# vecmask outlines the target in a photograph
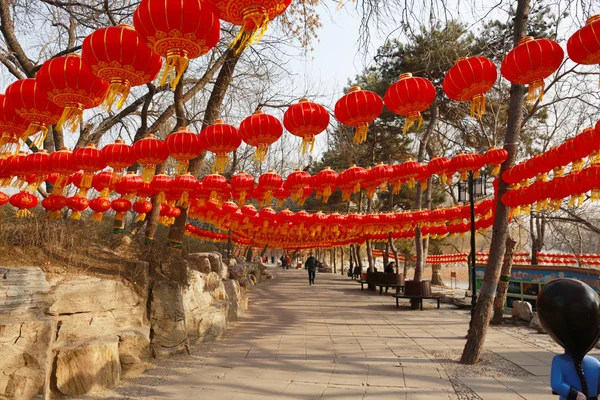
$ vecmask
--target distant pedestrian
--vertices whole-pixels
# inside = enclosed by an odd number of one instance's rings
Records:
[[[311,252],[305,263],[305,267],[308,271],[309,281],[309,285],[315,284],[314,283],[317,266],[317,261],[314,256],[313,258],[312,252]]]
[[[288,256],[285,257],[285,269],[289,269],[289,268],[291,265],[291,259],[288,254]]]

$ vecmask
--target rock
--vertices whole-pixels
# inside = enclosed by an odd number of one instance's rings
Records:
[[[226,278],[227,268],[224,264],[222,260],[221,254],[217,252],[207,252],[203,253],[193,253],[188,256],[188,260],[189,259],[199,260],[204,258],[209,260],[210,266],[210,271],[217,273],[218,275]],[[191,267],[195,269],[197,268]]]
[[[210,313],[209,309],[214,301],[214,299],[208,291],[205,291],[205,275],[195,271],[189,271],[189,285],[183,290],[183,306],[185,313],[186,330],[189,340],[193,343],[197,342],[206,329],[202,324],[205,318],[205,314]]]
[[[205,274],[209,274],[211,271],[211,266],[210,261],[206,255],[206,253],[193,253],[188,255],[187,259],[189,263],[190,268]]]
[[[116,386],[120,382],[121,374],[121,369],[119,358],[118,340],[112,341],[97,341],[87,342],[74,346],[64,347],[57,349],[55,376],[57,389],[64,395],[81,395]]]
[[[520,303],[519,308],[519,318],[523,320],[528,322],[532,320],[533,316],[533,313],[531,303],[527,302],[528,301],[524,301]]]
[[[530,324],[529,325],[530,328],[535,329],[540,333],[546,333],[544,329],[540,324],[539,319],[537,314],[535,314],[531,320]]]
[[[237,260],[234,258],[230,258],[228,262],[228,266],[231,267],[237,265]]]
[[[266,273],[262,275],[261,280],[269,280],[273,278],[273,277],[270,273]]]
[[[243,315],[247,308],[247,303],[248,299],[244,289],[244,292],[239,284],[237,280],[227,280],[222,282],[227,294],[229,301],[229,308],[227,318],[230,320],[236,320]]]
[[[220,285],[221,280],[218,274],[214,272],[212,272],[205,277],[205,281],[204,290],[211,292],[217,289]]]
[[[234,279],[240,281],[246,279],[248,267],[244,264],[237,264],[233,266],[230,266],[228,270],[229,272],[229,277],[230,279]]]
[[[471,298],[469,297],[453,297],[452,300],[453,304],[460,309],[469,308],[471,308]]]
[[[52,320],[40,316],[27,319],[22,315],[15,317],[3,316],[0,320],[0,399],[31,399],[41,391],[44,385],[46,374],[46,369],[49,364],[49,345],[53,337]]]
[[[123,378],[132,378],[138,376],[150,367],[151,354],[149,334],[149,331],[136,331],[132,330],[119,333],[119,345],[118,343],[119,359]]]
[[[514,301],[512,304],[511,314],[513,318],[518,318],[519,316],[519,312],[520,304],[523,302],[519,301]]]
[[[181,286],[178,283],[170,281],[156,281],[153,287],[151,310],[150,314],[151,332],[151,346],[154,357],[159,358],[174,354],[185,352],[189,352],[189,346]]]
[[[202,317],[197,326],[194,334],[190,334],[190,341],[195,344],[214,340],[221,337],[227,328],[228,303],[222,302],[203,310]]]
[[[20,267],[16,268],[0,268],[0,315],[18,315],[26,313],[41,314],[46,312],[53,300],[53,298],[50,292],[51,286],[47,281],[44,272],[38,267]]]
[[[220,280],[218,286],[212,291],[210,293],[213,298],[218,301],[227,301],[228,299],[227,293],[223,284],[223,281]]]
[[[252,274],[248,275],[248,277],[249,282],[253,285],[256,285],[257,283],[257,279],[255,275]]]

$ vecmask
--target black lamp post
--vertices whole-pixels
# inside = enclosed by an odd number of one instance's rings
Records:
[[[458,201],[464,203],[469,202],[470,206],[471,234],[470,242],[471,250],[469,261],[471,269],[470,272],[471,287],[472,291],[471,318],[471,324],[474,317],[476,302],[477,302],[476,287],[476,249],[475,216],[474,205],[476,197],[480,197],[486,195],[486,176],[484,175],[474,179],[473,171],[469,171],[467,184],[460,182],[458,184]]]

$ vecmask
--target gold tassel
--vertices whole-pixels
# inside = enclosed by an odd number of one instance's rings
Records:
[[[229,162],[229,158],[228,154],[218,154],[215,159],[215,161],[213,165],[212,172],[213,174],[218,173],[223,173]]]
[[[408,187],[409,189],[413,189],[415,186],[415,179],[411,177],[408,182]]]
[[[175,90],[176,87],[189,63],[189,60],[186,55],[173,54],[167,56],[167,61],[162,74],[160,82],[160,86],[163,86],[167,84],[167,81],[170,84],[171,90]]]
[[[57,220],[61,218],[61,212],[60,210],[56,210],[48,213],[48,218],[51,220]]]
[[[119,221],[123,221],[125,214],[124,212],[117,212],[115,218],[115,220]]]
[[[585,160],[583,159],[577,159],[579,160],[574,160],[571,165],[571,168],[570,173],[579,172],[580,172],[585,164]]]
[[[79,211],[72,211],[70,218],[72,220],[80,220],[81,218],[81,212]]]
[[[311,137],[303,137],[301,148],[302,156],[306,153],[308,147],[310,144],[310,148],[309,152],[312,153],[314,149],[315,137],[313,136],[309,136]]]
[[[538,81],[535,81],[530,84],[528,89],[527,100],[528,104],[533,104],[537,99],[541,103],[543,100],[544,91],[545,87],[545,83],[542,79]]]
[[[500,164],[496,164],[491,172],[491,175],[494,176],[498,176],[498,175],[500,171],[501,166]]]
[[[322,194],[324,204],[325,203],[327,203],[332,193],[332,190],[330,186],[326,186]]]
[[[406,134],[415,121],[418,123],[418,127],[421,127],[423,118],[422,119],[422,114],[418,113],[415,115],[409,115],[406,119],[406,121],[404,125],[403,134]]]
[[[162,192],[162,191],[158,194],[157,199],[158,205],[160,205],[166,202],[166,196],[165,192]]]
[[[151,183],[152,179],[154,178],[155,172],[155,166],[153,165],[144,165],[144,167],[142,171],[142,179],[144,183]]]
[[[423,181],[421,183],[421,188],[422,190],[426,190],[428,186],[428,184],[427,180]]]
[[[367,137],[368,129],[368,124],[364,124],[366,125],[360,125],[356,127],[355,134],[353,140],[354,144],[359,144],[365,142]]]
[[[229,49],[235,50],[233,55],[238,55],[244,51],[248,47],[254,43],[257,43],[262,38],[268,27],[269,18],[264,7],[254,7],[252,8],[248,7],[248,9],[243,11],[244,24],[231,44]]]
[[[484,96],[482,95],[477,95],[471,100],[470,105],[470,115],[471,117],[475,117],[480,120],[485,112],[486,104],[486,100]]]
[[[256,149],[255,158],[258,163],[262,163],[264,160],[268,152],[269,146],[269,145],[262,144],[256,147]]]
[[[94,213],[91,219],[94,221],[102,221],[103,217],[103,213],[99,212],[95,212],[97,213]]]
[[[187,192],[183,192],[177,203],[177,205],[183,207],[181,208],[187,209],[189,206],[189,193]],[[212,192],[215,193],[217,192]]]
[[[146,217],[146,213],[142,213],[137,216],[135,220],[136,222],[145,221]]]
[[[111,112],[114,104],[117,100],[118,97],[119,99],[116,106],[119,111],[123,106],[130,93],[130,86],[128,82],[114,82],[110,84],[102,103],[102,106],[107,110],[105,111]]]
[[[245,191],[241,191],[243,192],[240,192],[238,200],[238,206],[241,207],[245,204],[247,193]]]
[[[175,175],[177,176],[185,174],[188,170],[189,163],[186,159],[185,161],[179,161],[176,167]]]
[[[33,217],[33,215],[30,210],[26,209],[21,209],[17,211],[16,216],[16,217],[20,219],[25,218],[29,218]]]
[[[21,136],[21,139],[25,142],[29,138],[33,143],[36,147],[41,148],[46,137],[48,129],[45,124],[31,123]]]
[[[62,131],[65,128],[71,132],[75,132],[79,126],[82,121],[83,117],[83,109],[78,107],[65,107],[65,108],[59,120],[56,125],[58,129]]]

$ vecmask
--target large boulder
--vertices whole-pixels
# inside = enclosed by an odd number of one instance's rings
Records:
[[[119,342],[118,346],[119,356],[123,378],[131,378],[139,375],[150,367],[151,359],[151,354],[149,332],[149,330],[140,331],[132,330],[119,333]]]
[[[189,331],[189,339],[194,344],[211,341],[221,337],[225,333],[227,326],[228,303],[224,302],[218,302],[213,305],[203,310],[202,309],[201,319],[196,319],[197,323],[194,327],[194,331]]]
[[[50,290],[51,286],[46,279],[44,272],[38,267],[29,267],[7,268],[2,267],[0,270],[0,315],[20,315],[25,313],[42,314],[46,312],[53,300]]]
[[[204,290],[208,292],[211,292],[215,290],[220,286],[221,282],[220,276],[216,273],[212,272],[206,276],[204,280]]]
[[[189,352],[189,346],[181,286],[176,282],[160,280],[154,283],[152,291],[152,300],[150,316],[151,330],[151,346],[154,357],[159,358],[174,354],[185,352]]]
[[[533,316],[532,304],[526,301],[522,301],[519,306],[519,318],[524,321],[529,322],[532,320]]]
[[[57,352],[54,375],[57,389],[64,395],[81,395],[113,387],[119,383],[121,378],[121,365],[119,359],[119,348],[118,340],[100,340],[87,342],[71,347],[62,347]]]
[[[204,274],[209,274],[211,271],[211,266],[209,258],[206,255],[206,253],[193,253],[188,255],[187,259],[189,263],[190,269],[200,272]]]
[[[229,320],[235,320],[242,316],[247,309],[248,305],[248,298],[245,289],[242,288],[237,280],[227,280],[222,282],[225,288],[230,304],[229,306],[228,317]]]
[[[224,264],[220,253],[216,252],[207,252],[203,253],[193,253],[188,256],[188,260],[193,260],[196,265],[203,263],[205,266],[205,262],[199,260],[207,259],[210,265],[210,271],[217,273],[222,279],[227,278],[227,266]],[[200,270],[196,267],[192,266],[193,270],[194,269]],[[205,271],[204,267],[200,272],[204,272]]]
[[[228,267],[229,274],[229,278],[232,279],[239,281],[245,280],[248,273],[248,269],[246,265],[242,263],[241,263]]]
[[[513,318],[517,318],[519,317],[519,313],[520,305],[522,302],[517,300],[518,301],[514,301],[512,304],[511,314]]]
[[[531,320],[529,327],[536,330],[540,333],[546,333],[546,332],[539,322],[539,319],[537,313],[536,313]]]

